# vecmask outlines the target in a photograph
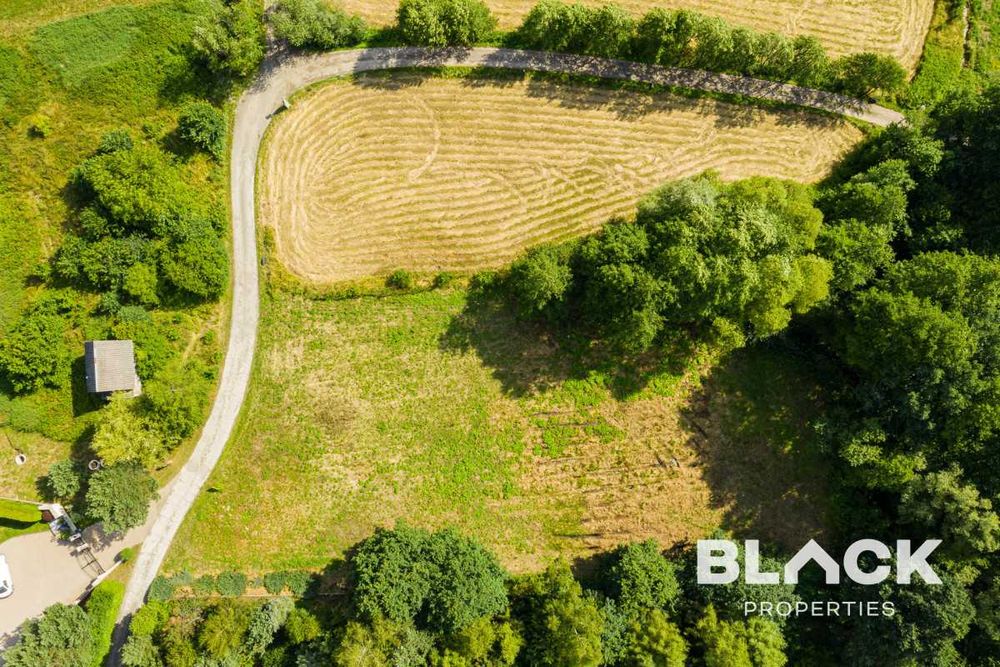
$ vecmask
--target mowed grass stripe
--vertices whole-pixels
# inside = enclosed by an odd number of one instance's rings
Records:
[[[833,56],[870,50],[893,55],[911,70],[916,67],[933,11],[934,0],[741,0],[737,2],[719,2],[711,0],[669,0],[665,2],[645,0],[617,0],[618,4],[634,15],[639,15],[654,7],[674,9],[693,9],[708,15],[718,16],[740,25],[792,35],[804,34],[816,36]],[[394,0],[344,0],[345,9],[359,13],[377,24],[388,24],[394,21],[397,4]],[[487,0],[488,5],[498,17],[502,28],[515,28],[534,4],[534,0]],[[604,4],[605,0],[581,0],[583,4],[596,5]]]
[[[401,73],[357,82],[335,81],[308,93],[277,121],[265,148],[260,220],[274,230],[279,259],[298,277],[317,284],[357,278],[402,267],[418,271],[471,270],[504,264],[529,245],[581,235],[597,228],[613,215],[630,215],[638,198],[663,181],[715,169],[727,180],[762,174],[808,182],[822,178],[833,164],[862,134],[843,120],[797,111],[773,111],[718,102],[533,80],[495,83]]]

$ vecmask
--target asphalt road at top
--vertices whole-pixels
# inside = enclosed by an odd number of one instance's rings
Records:
[[[315,55],[290,56],[279,52],[268,57],[255,83],[242,96],[236,110],[231,150],[232,270],[232,307],[228,346],[218,391],[209,417],[191,457],[174,480],[138,556],[119,616],[125,620],[141,606],[147,589],[155,577],[184,518],[221,455],[240,414],[251,374],[259,316],[259,283],[255,220],[255,173],[261,141],[272,118],[283,108],[283,101],[305,86],[326,79],[369,71],[411,67],[472,66],[576,74],[744,96],[821,110],[883,126],[906,120],[898,112],[828,92],[731,75],[566,54],[495,48],[450,48],[393,47],[339,51]],[[127,627],[121,622],[115,634],[114,659],[116,665]]]

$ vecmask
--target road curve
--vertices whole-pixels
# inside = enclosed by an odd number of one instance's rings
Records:
[[[248,386],[255,348],[259,313],[259,282],[255,235],[255,174],[260,144],[270,120],[289,96],[303,87],[325,79],[368,71],[410,67],[473,66],[578,74],[744,96],[822,110],[882,126],[905,121],[901,113],[828,92],[737,76],[565,54],[494,48],[449,48],[392,47],[342,51],[306,56],[271,55],[256,82],[242,96],[236,110],[231,151],[231,186],[233,275],[232,310],[228,346],[218,392],[209,417],[191,457],[175,479],[139,555],[121,607],[120,619],[125,619],[141,606],[147,589],[160,568],[172,540],[199,491],[219,459],[237,421]],[[116,658],[125,634],[126,624],[122,623],[116,633]]]

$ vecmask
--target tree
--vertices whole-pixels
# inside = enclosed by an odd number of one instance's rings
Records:
[[[626,613],[634,615],[642,611],[655,609],[670,610],[679,593],[679,587],[672,564],[664,558],[657,543],[653,539],[645,542],[622,545],[613,552],[607,576],[608,590],[609,595],[616,599]]]
[[[927,253],[892,266],[881,281],[854,300],[844,323],[839,345],[842,357],[859,379],[851,393],[862,403],[857,409],[884,433],[884,456],[897,452],[925,455],[931,467],[943,468],[965,456],[978,463],[975,453],[1000,429],[1000,416],[994,408],[1000,401],[1000,355],[996,349],[1000,340],[1000,324],[988,314],[1000,308],[1000,261],[974,256],[949,253]],[[985,479],[991,479],[989,468],[977,463],[964,468]]]
[[[709,605],[703,617],[696,625],[696,634],[705,646],[704,660],[706,667],[783,667],[788,663],[784,652],[785,642],[779,626],[773,621],[759,617],[750,618],[747,622],[735,621],[720,621],[717,617],[714,606]]]
[[[163,667],[164,663],[161,657],[160,653],[151,636],[147,635],[139,635],[131,634],[121,649],[121,662],[124,667]]]
[[[197,639],[198,645],[211,657],[217,660],[224,659],[242,646],[250,621],[250,612],[248,608],[235,602],[229,601],[223,601],[214,608],[205,618],[198,630]]]
[[[512,594],[515,615],[524,622],[525,642],[522,654],[527,664],[545,667],[572,665],[579,667],[596,667],[602,660],[601,640],[602,620],[599,610],[592,599],[583,595],[582,589],[564,561],[557,561],[548,567],[545,572],[528,576],[515,582]]]
[[[103,522],[105,531],[109,533],[122,532],[143,524],[147,518],[149,504],[158,497],[156,490],[156,483],[138,463],[121,463],[100,469],[91,475],[86,496],[87,513],[94,518]]]
[[[871,225],[852,218],[824,226],[817,240],[817,252],[831,263],[833,271],[830,286],[837,293],[848,292],[870,283],[877,275],[894,261],[895,257],[891,244],[894,234],[891,227],[883,225]]]
[[[590,40],[583,52],[584,54],[608,58],[616,58],[628,55],[628,49],[635,33],[636,24],[633,18],[621,7],[611,4],[607,4],[588,11],[587,31],[590,35]]]
[[[217,159],[221,159],[223,155],[227,130],[225,119],[220,111],[207,102],[197,101],[186,104],[182,109],[178,122],[178,132],[180,137],[197,147],[204,150]]]
[[[160,436],[136,410],[137,403],[126,392],[116,392],[110,399],[108,403],[100,412],[91,447],[105,465],[112,465],[123,462],[137,462],[148,468],[152,468],[158,462],[164,451],[164,446]]]
[[[436,656],[437,660],[432,659],[432,664],[447,664],[449,658],[462,665],[488,665],[492,667],[506,667],[514,664],[523,643],[522,635],[509,620],[496,620],[484,617],[477,620],[462,630],[448,637],[444,652]]]
[[[367,29],[364,20],[357,16],[349,15],[343,11],[332,7],[320,0],[282,0],[276,3],[269,17],[277,37],[298,48],[313,48],[325,50],[357,44],[363,40]]]
[[[449,529],[432,534],[401,524],[393,530],[380,530],[359,545],[351,560],[355,580],[354,601],[361,615],[370,620],[381,615],[397,623],[417,622],[436,632],[456,632],[480,617],[497,615],[507,609],[506,576],[493,555],[476,542]]]
[[[246,647],[251,654],[259,655],[263,654],[273,640],[276,634],[285,624],[294,605],[291,599],[278,597],[267,601],[256,610],[251,617],[248,625]]]
[[[867,97],[877,91],[891,95],[901,90],[906,81],[906,70],[891,56],[870,52],[864,52],[843,56],[834,63],[837,85],[842,92],[855,97]]]
[[[307,610],[297,607],[290,611],[285,624],[285,631],[291,643],[296,645],[310,641],[321,635],[321,628],[318,621],[314,615]]]
[[[177,362],[169,364],[150,381],[145,383],[142,401],[150,419],[156,423],[158,431],[168,447],[173,447],[194,432],[202,422],[207,398],[211,388],[209,381],[203,370],[196,365]]]
[[[990,499],[982,498],[976,486],[963,482],[959,468],[954,465],[945,470],[915,477],[903,493],[899,508],[900,517],[903,522],[919,526],[930,536],[944,540],[944,551],[955,557],[964,558],[995,552],[1000,546],[1000,519],[995,512]]]
[[[404,41],[408,44],[427,46],[468,46],[485,40],[495,30],[496,20],[482,0],[401,0],[397,12],[397,24]]]
[[[263,3],[259,0],[235,0],[196,28],[193,39],[193,46],[196,52],[213,72],[226,76],[238,78],[246,77],[256,72],[266,53],[266,35],[263,23]]]
[[[28,621],[22,628],[20,640],[3,654],[5,667],[12,667],[90,667],[95,651],[89,617],[79,606],[58,604],[47,608],[39,619]]]
[[[177,219],[187,216],[197,206],[191,188],[184,182],[178,170],[160,150],[140,144],[132,149],[99,154],[85,160],[73,171],[73,179],[85,200],[94,204],[97,213],[107,220],[110,234],[121,237],[132,231],[160,237]]]
[[[803,86],[814,87],[823,87],[826,83],[830,73],[830,60],[821,42],[815,36],[799,35],[792,40],[792,60],[787,72],[788,78]]]
[[[390,665],[425,665],[433,644],[429,636],[415,630],[411,624],[398,624],[381,617],[375,617],[368,624],[352,621],[348,622],[341,640],[333,655],[333,664],[339,667],[386,667]]]
[[[628,652],[626,664],[632,667],[684,667],[687,654],[687,645],[677,626],[670,622],[662,611],[654,609],[632,624],[627,638]]]
[[[81,477],[78,467],[75,462],[69,459],[64,459],[50,465],[46,478],[46,485],[52,496],[57,499],[71,499],[79,492],[81,485]]]
[[[505,286],[517,309],[523,316],[528,317],[556,308],[562,301],[572,281],[572,272],[569,265],[571,246],[540,246],[532,249],[512,264],[505,282]]]
[[[58,315],[32,312],[22,315],[0,340],[0,371],[15,392],[25,393],[37,390],[46,385],[57,385],[68,373],[69,360],[63,339],[67,329],[64,319]]]
[[[162,251],[160,260],[165,278],[179,290],[197,298],[212,299],[219,297],[228,285],[228,257],[225,247],[209,221],[199,218],[190,218],[179,221],[170,231],[169,241]]]

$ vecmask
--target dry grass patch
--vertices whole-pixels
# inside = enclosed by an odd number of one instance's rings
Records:
[[[314,284],[356,278],[401,267],[423,271],[472,269],[505,264],[527,246],[589,233],[613,215],[629,214],[642,194],[662,182],[715,168],[726,180],[761,174],[810,182],[818,179],[862,136],[858,129],[841,120],[801,111],[772,111],[709,100],[564,84],[542,79],[510,80],[424,76],[409,73],[333,82],[303,96],[276,122],[262,162],[261,222],[274,230],[278,258],[295,275]]]
[[[719,2],[711,0],[670,0],[663,2],[644,0],[614,0],[636,16],[656,7],[675,9],[692,9],[708,15],[721,17],[740,25],[792,35],[804,34],[816,36],[834,56],[870,50],[892,55],[912,71],[917,65],[934,8],[934,0],[740,0],[736,2]],[[344,6],[379,24],[388,24],[394,21],[397,4],[394,0],[344,0]],[[487,4],[498,17],[502,28],[515,28],[536,0],[487,0]],[[584,5],[603,5],[607,0],[580,0]]]

